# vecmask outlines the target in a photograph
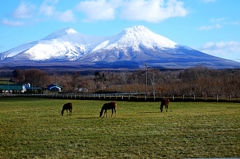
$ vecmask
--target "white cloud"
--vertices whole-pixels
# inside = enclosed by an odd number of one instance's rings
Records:
[[[83,1],[78,4],[76,8],[79,11],[83,12],[87,17],[85,20],[91,21],[102,20],[111,20],[117,17],[116,13],[119,13],[119,16],[124,19],[129,20],[141,21],[154,22],[158,22],[165,19],[173,17],[181,17],[185,16],[189,13],[188,12],[184,7],[182,2],[178,0],[118,0],[116,1],[112,0],[106,1],[108,0],[91,0],[87,1]]]
[[[79,11],[83,12],[87,17],[85,20],[88,21],[105,20],[111,20],[115,18],[115,10],[118,6],[118,3],[115,3],[120,1],[115,1],[114,3],[114,0],[110,1],[102,0],[90,0],[88,1],[83,1],[78,4],[76,8]]]
[[[62,22],[73,22],[75,21],[75,17],[72,11],[73,10],[67,10],[62,12],[58,11],[57,11],[55,6],[57,5],[58,1],[59,0],[45,0],[40,7],[39,12],[40,15],[42,15],[50,17],[58,20]]]
[[[24,2],[21,2],[20,4],[13,13],[14,18],[22,18],[22,19],[26,18],[30,18],[33,14],[34,10],[35,10],[36,6],[32,4],[28,4]]]
[[[200,48],[201,51],[212,55],[215,56],[233,60],[238,61],[240,62],[240,42],[233,41],[229,41],[227,42],[209,42],[205,44],[202,48]]]
[[[53,16],[55,11],[55,5],[57,4],[58,0],[45,0],[41,5],[39,11],[39,13],[44,15],[47,16]]]
[[[70,10],[66,10],[68,11],[60,12],[56,12],[56,16],[55,17],[59,20],[63,22],[75,22],[75,17],[72,11]]]
[[[188,13],[184,6],[183,0],[83,0],[79,2],[73,10],[69,9],[61,11],[57,8],[59,0],[44,0],[39,7],[31,3],[27,3],[24,1],[21,2],[17,8],[13,11],[11,19],[15,21],[2,20],[2,25],[10,25],[21,26],[24,24],[30,24],[33,22],[40,21],[48,19],[54,19],[63,22],[75,22],[76,20],[74,13],[74,11],[78,11],[84,14],[86,16],[82,20],[88,21],[109,20],[113,20],[116,18],[121,18],[124,20],[142,21],[153,22],[157,22],[173,17],[185,17]],[[19,19],[24,19],[24,22],[20,22]]]
[[[218,24],[214,24],[216,25],[207,25],[198,27],[197,30],[207,30],[218,29],[222,28],[222,25]]]
[[[5,18],[5,20],[4,18],[1,22],[1,24],[9,26],[15,26],[13,27],[23,26],[24,24],[24,22],[20,21],[15,21],[9,20]]]
[[[183,2],[182,2],[175,0],[170,0],[166,2],[167,1],[161,0],[133,0],[124,4],[121,15],[124,19],[133,20],[141,20],[149,22],[157,22],[173,17],[182,17],[186,16],[188,12],[183,6]]]
[[[225,20],[225,18],[213,18],[212,17],[211,22],[214,23],[220,22]]]

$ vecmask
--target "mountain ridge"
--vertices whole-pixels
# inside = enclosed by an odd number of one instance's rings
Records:
[[[45,65],[53,63],[58,63],[61,65],[66,64],[70,62],[74,65],[94,67],[98,66],[101,67],[106,67],[107,64],[110,67],[115,67],[119,62],[123,63],[122,67],[131,68],[131,62],[135,68],[137,63],[140,68],[146,63],[152,67],[179,68],[186,68],[198,65],[201,65],[214,68],[240,68],[240,63],[233,61],[220,58],[203,53],[186,46],[184,46],[158,34],[154,33],[144,26],[135,26],[131,28],[126,28],[118,34],[111,36],[91,36],[79,33],[75,30],[71,28],[66,28],[58,30],[39,40],[18,46],[2,53],[0,53],[0,60],[2,64],[11,63],[17,65],[35,65],[33,64]],[[123,65],[125,61],[126,65]]]

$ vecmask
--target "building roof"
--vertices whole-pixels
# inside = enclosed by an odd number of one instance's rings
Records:
[[[19,84],[0,84],[0,89],[5,90],[23,90],[23,88],[24,90],[23,85]]]

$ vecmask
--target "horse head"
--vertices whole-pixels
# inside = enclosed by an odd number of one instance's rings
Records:
[[[99,118],[100,117],[101,117],[103,113],[103,110],[102,112],[101,110]]]

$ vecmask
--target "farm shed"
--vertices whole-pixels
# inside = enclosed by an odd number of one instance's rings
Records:
[[[19,92],[23,93],[27,91],[26,90],[25,85],[19,84],[0,84],[0,92],[5,93],[9,93],[10,92],[11,93],[16,92],[21,93]]]
[[[55,84],[50,84],[52,85],[48,85],[47,89],[48,87],[48,90],[52,91],[61,92],[62,88],[62,86]]]
[[[27,89],[26,87],[27,93],[42,93],[43,90],[42,87],[28,87]]]

